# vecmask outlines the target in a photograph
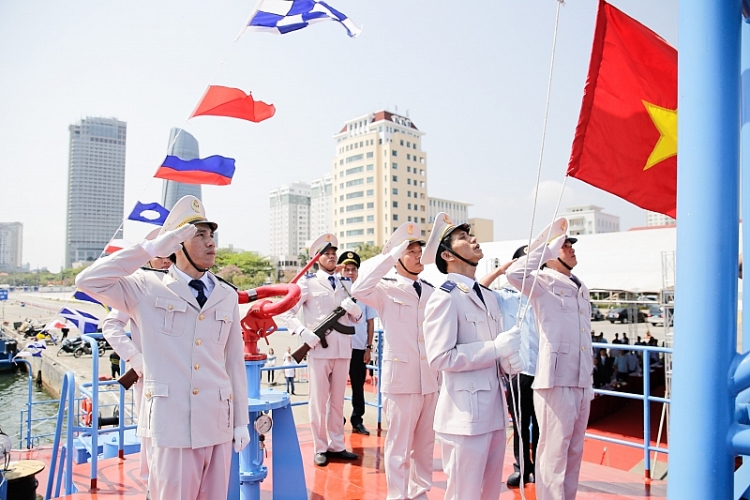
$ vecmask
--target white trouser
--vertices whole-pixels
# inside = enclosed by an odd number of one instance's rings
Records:
[[[214,500],[227,498],[231,461],[232,441],[222,444],[194,449],[188,448],[176,448],[155,446],[151,447],[151,468],[148,483],[151,500]]]
[[[343,415],[345,392],[349,369],[349,359],[331,359],[309,358],[308,362],[310,379],[309,395],[309,413],[315,453],[324,453],[328,451],[341,451],[345,450]]]
[[[583,452],[584,438],[590,411],[590,404],[594,389],[573,387],[555,387],[548,389],[535,389],[534,394],[534,405],[540,429],[540,435],[537,453],[535,477],[536,485],[536,499],[541,500],[575,500]]]
[[[427,498],[426,494],[432,486],[433,453],[435,438],[433,424],[438,391],[426,395],[418,394],[383,394],[387,429],[385,441],[385,466],[388,500],[399,500],[403,499],[422,500]]]
[[[441,446],[443,469],[448,478],[444,500],[498,500],[503,482],[502,473],[506,441],[506,429],[499,430],[472,436],[456,435],[437,433]]]
[[[151,439],[150,438],[140,436],[140,451],[139,456],[140,460],[139,477],[144,480],[148,480],[149,472],[149,467]],[[135,415],[140,415],[140,408],[142,403],[143,389],[142,377],[132,386],[133,390],[133,399]]]

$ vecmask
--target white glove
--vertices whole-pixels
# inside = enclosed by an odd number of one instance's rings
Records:
[[[405,240],[400,244],[396,246],[391,249],[388,255],[394,259],[398,259],[402,256],[404,252],[411,242],[409,240]]]
[[[494,340],[495,349],[497,358],[509,358],[511,355],[520,351],[520,346],[521,342],[520,335],[520,328],[517,326],[513,326],[508,330],[501,333]]]
[[[181,249],[181,243],[194,236],[197,230],[196,226],[192,224],[187,224],[179,228],[166,232],[152,241],[144,241],[141,244],[151,257],[166,257],[171,255]]]
[[[505,374],[510,375],[515,375],[524,371],[527,367],[526,363],[518,353],[514,353],[509,357],[500,359],[502,369]]]
[[[314,348],[320,342],[320,338],[308,328],[303,328],[299,334],[301,338],[310,348]]]
[[[234,447],[234,451],[238,453],[242,451],[249,443],[250,439],[249,431],[247,426],[236,426],[233,433]]]
[[[128,360],[128,362],[130,365],[136,372],[141,379],[143,375],[143,357],[141,353],[137,353]]]
[[[354,301],[351,297],[348,297],[341,302],[341,307],[349,314],[353,316],[357,317],[361,316],[362,312],[361,308]]]
[[[568,236],[565,234],[557,237],[551,241],[548,245],[548,251],[552,253],[552,258],[559,256],[559,252]]]

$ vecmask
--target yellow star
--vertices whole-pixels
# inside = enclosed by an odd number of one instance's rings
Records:
[[[642,100],[655,126],[661,135],[650,155],[646,164],[644,171],[649,169],[658,163],[671,157],[677,155],[677,110],[667,109]]]

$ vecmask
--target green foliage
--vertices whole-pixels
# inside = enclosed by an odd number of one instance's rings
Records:
[[[0,273],[0,284],[6,284],[14,286],[45,286],[49,285],[66,286],[70,286],[74,285],[75,277],[85,268],[81,267],[76,269],[71,268],[65,269],[58,273],[54,273],[46,271],[42,272],[4,272]]]
[[[226,248],[217,250],[215,265],[213,269],[216,274],[230,282],[241,289],[253,288],[264,284],[273,272],[273,268],[269,260],[255,252],[246,251],[244,252],[239,252]]]
[[[372,257],[380,254],[383,247],[366,244],[362,245],[358,245],[355,251],[360,257],[362,262]]]

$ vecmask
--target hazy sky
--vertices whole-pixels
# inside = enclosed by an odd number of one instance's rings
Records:
[[[86,116],[116,117],[128,124],[125,212],[137,202],[160,201],[162,181],[152,176],[165,155],[170,127],[182,126],[198,139],[202,157],[217,154],[237,159],[237,170],[231,186],[202,188],[208,216],[220,223],[220,244],[268,252],[269,191],[284,183],[317,178],[329,171],[336,147],[332,138],[348,119],[384,108],[406,115],[426,134],[421,145],[428,154],[428,195],[471,203],[470,216],[495,219],[495,239],[525,238],[528,233],[539,154],[556,8],[556,0],[430,0],[329,0],[364,29],[359,37],[351,40],[337,23],[321,23],[284,36],[250,32],[232,43],[255,6],[255,0],[72,1],[68,2],[6,0],[0,4],[0,173],[0,221],[21,221],[24,225],[23,262],[57,271],[63,263],[68,159],[68,125]],[[587,73],[597,0],[567,0],[561,11],[536,228],[544,226],[552,214],[567,164]],[[251,90],[256,98],[275,104],[277,116],[259,124],[221,117],[201,117],[186,121],[209,83]],[[621,229],[645,225],[645,210],[570,178],[562,206],[594,203],[621,217]],[[613,4],[677,45],[677,0],[613,0]],[[124,237],[136,242],[151,229],[146,223],[127,222]]]

